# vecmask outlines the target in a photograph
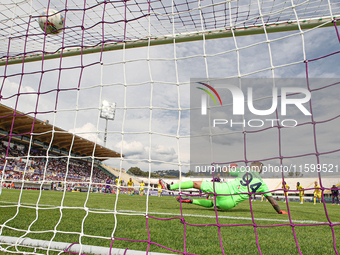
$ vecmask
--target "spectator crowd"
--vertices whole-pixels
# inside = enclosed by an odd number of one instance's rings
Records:
[[[27,158],[28,150],[26,146],[14,144],[8,147],[8,143],[0,140],[0,179],[4,178],[3,182],[9,185],[5,187],[12,187],[12,183],[9,182],[23,180],[29,182],[36,182],[44,180],[51,183],[51,189],[55,190],[61,187],[61,183],[64,182],[66,176],[66,182],[75,183],[80,183],[76,186],[81,186],[83,182],[89,182],[91,178],[93,183],[104,183],[108,175],[96,165],[89,161],[62,156],[51,153],[46,154],[46,151],[35,149],[31,149]],[[71,189],[76,185],[69,185]],[[6,158],[7,149],[9,151]],[[91,170],[92,172],[92,179],[91,176]]]

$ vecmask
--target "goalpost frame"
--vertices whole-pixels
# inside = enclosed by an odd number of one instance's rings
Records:
[[[7,236],[0,236],[0,244],[5,244],[9,246],[15,245],[24,247],[29,248],[33,248],[40,249],[38,248],[47,249],[51,251],[58,250],[63,251],[66,253],[81,253],[102,255],[106,255],[110,254],[115,255],[144,255],[148,254],[144,251],[139,251],[127,249],[115,248],[111,248],[98,246],[88,245],[82,245],[74,243],[56,242],[57,241],[40,240],[28,238],[22,238]],[[165,253],[149,252],[148,255],[165,255]],[[0,251],[6,251],[6,249],[0,249]],[[166,255],[171,255],[170,253]]]
[[[176,43],[196,41],[202,40],[224,38],[236,36],[245,36],[249,35],[262,34],[264,33],[264,29],[262,25],[258,25],[256,26],[241,28],[228,29],[202,32],[181,34],[165,36],[160,38],[156,37],[150,38],[150,42],[147,38],[134,41],[120,42],[111,43],[102,45],[102,43],[94,47],[84,47],[81,49],[79,45],[76,49],[68,49],[60,50],[54,53],[50,53],[30,55],[14,57],[3,57],[0,61],[0,66],[8,65],[31,62],[64,57],[74,56],[83,54],[87,54],[109,51],[134,48],[149,46],[172,44],[175,40]],[[334,22],[340,17],[335,17],[329,18],[316,18],[314,19],[291,22],[281,22],[269,24],[266,24],[265,29],[267,33],[272,33],[292,31],[302,29],[313,29],[317,27],[327,27],[334,26]]]

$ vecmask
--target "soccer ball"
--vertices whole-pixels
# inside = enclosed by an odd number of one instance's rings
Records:
[[[48,19],[47,16],[47,10],[43,12],[39,18],[39,23],[40,27],[44,32],[45,30],[45,25],[47,22],[46,29],[46,33],[49,34],[57,34],[61,32],[64,25],[64,18],[62,14],[61,13],[57,13],[57,11],[52,9],[49,9],[48,12]]]

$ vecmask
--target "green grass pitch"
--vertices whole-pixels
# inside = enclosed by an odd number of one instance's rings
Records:
[[[261,226],[256,228],[260,248],[263,254],[298,254],[293,234],[292,226],[264,227],[269,225],[289,223],[287,215],[278,215],[269,203],[257,201],[252,204],[256,224]],[[121,193],[118,200],[117,211],[126,213],[126,215],[117,214],[117,226],[114,237],[130,239],[148,240],[145,215],[128,215],[132,213],[143,214],[146,209],[146,196],[129,196]],[[90,193],[86,205],[90,210],[105,213],[96,213],[90,212],[84,222],[83,230],[86,235],[110,237],[115,225],[115,218],[113,212],[116,196],[94,193]],[[303,254],[334,254],[332,232],[330,226],[295,226],[297,239]],[[258,254],[255,236],[255,230],[253,226],[221,227],[221,236],[225,254]],[[214,226],[195,227],[186,225],[186,252],[201,254],[222,254],[219,238],[218,227]],[[164,221],[149,218],[149,225],[151,241],[176,250],[184,251],[183,235],[184,231],[184,226],[179,219]],[[83,209],[88,193],[76,193],[66,192],[63,205],[75,208],[69,209],[63,208],[61,221],[57,228],[58,231],[69,232],[81,232],[82,222],[87,212]],[[38,219],[31,227],[31,231],[53,230],[61,216],[60,210],[51,206],[60,206],[63,192],[43,191],[39,204]],[[21,205],[33,207],[33,208],[20,207],[18,215],[6,225],[15,229],[4,227],[2,235],[9,236],[20,236],[26,233],[14,229],[27,230],[29,226],[36,218],[35,205],[38,199],[39,191],[24,190],[21,199]],[[306,203],[302,205],[296,202],[290,202],[291,217],[294,223],[306,224],[310,223],[327,222],[323,204]],[[159,197],[150,196],[148,208],[150,215],[160,218],[167,218],[179,216],[180,211],[179,203],[172,197]],[[215,210],[201,207],[190,204],[183,204],[183,210],[185,221],[190,224],[216,224]],[[252,224],[249,202],[245,201],[229,211],[218,211],[220,224]],[[14,205],[18,203],[20,190],[4,190],[0,196],[0,220],[1,224],[15,215],[17,209]],[[128,248],[132,250],[146,250],[147,243],[114,240],[113,247],[119,248]],[[79,243],[79,234],[69,233],[57,233],[54,241],[73,243]],[[111,240],[88,237],[82,237],[80,241],[84,244],[109,247]],[[326,204],[331,222],[340,222],[340,206],[334,206]],[[27,238],[49,240],[54,234],[50,233],[28,233]],[[337,249],[340,250],[340,226],[335,225],[334,229]],[[173,253],[155,245],[150,245],[150,251]],[[278,202],[282,210],[287,210],[286,204]]]

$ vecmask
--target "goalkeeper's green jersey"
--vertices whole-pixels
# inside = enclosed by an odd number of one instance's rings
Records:
[[[235,206],[241,202],[242,202],[250,197],[247,193],[252,192],[253,193],[259,193],[268,192],[263,194],[266,198],[268,196],[272,196],[272,195],[269,191],[268,187],[265,182],[261,178],[259,173],[255,171],[247,171],[245,170],[243,171],[239,169],[231,169],[229,173],[234,176],[238,176],[235,180],[227,182],[228,185],[230,189],[230,194],[236,194],[232,196],[235,203]],[[247,194],[239,194],[241,193],[245,193]]]

